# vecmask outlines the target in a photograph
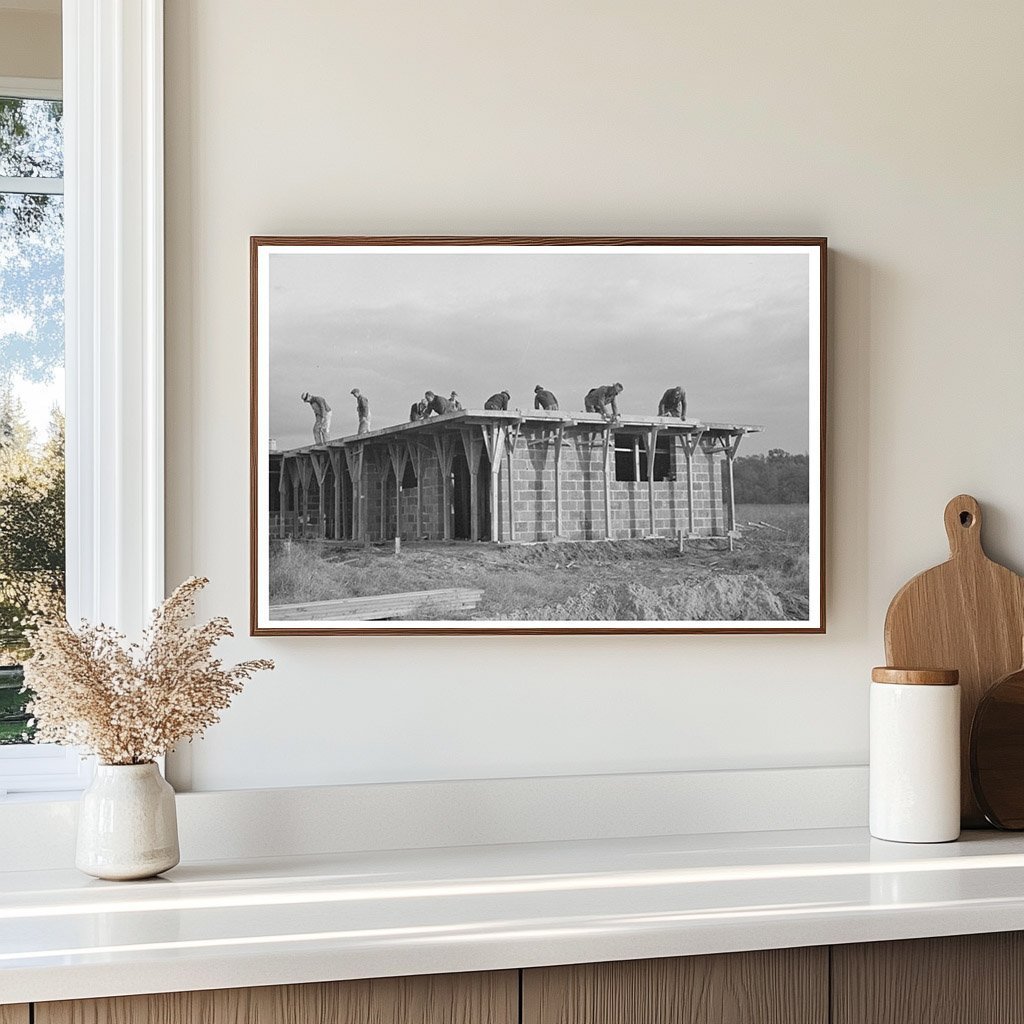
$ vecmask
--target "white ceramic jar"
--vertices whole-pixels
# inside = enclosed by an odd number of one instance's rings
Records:
[[[76,863],[78,869],[97,878],[120,880],[147,878],[168,870],[180,861],[174,790],[162,777],[156,763],[137,765],[97,765],[93,782],[83,794],[80,803]]]
[[[948,842],[960,837],[960,689],[957,670],[875,668],[872,673],[870,705],[870,832],[875,838],[906,843]]]

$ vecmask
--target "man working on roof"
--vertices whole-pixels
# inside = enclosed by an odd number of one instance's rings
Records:
[[[351,394],[356,398],[358,421],[358,425],[357,434],[363,434],[369,432],[370,428],[370,408],[368,399],[362,395],[358,388],[353,388]]]
[[[590,412],[598,412],[607,418],[618,419],[618,414],[616,398],[624,389],[621,383],[616,383],[612,385],[600,386],[589,391],[585,397],[585,411]],[[608,408],[609,404],[611,409],[611,417],[608,416]]]
[[[686,419],[686,396],[682,388],[677,386],[669,389],[665,392],[660,401],[658,415],[678,417],[681,421]]]
[[[314,413],[315,418],[313,430],[314,444],[326,444],[329,436],[332,409],[323,397],[312,395],[308,391],[301,394],[302,401],[309,403]]]
[[[442,416],[449,411],[448,401],[441,396],[437,395],[433,392],[428,390],[425,393],[426,406],[423,414],[423,418],[428,418],[432,412]]]
[[[557,411],[559,408],[558,401],[555,395],[538,384],[535,387],[535,409],[550,411]]]
[[[484,404],[484,409],[492,411],[503,410],[507,410],[510,399],[510,393],[506,390],[489,397]]]
[[[449,410],[452,411],[459,411],[463,409],[461,402],[458,397],[457,393],[453,390],[448,400]]]

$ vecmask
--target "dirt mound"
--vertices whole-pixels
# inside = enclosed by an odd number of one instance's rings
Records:
[[[678,585],[655,589],[636,582],[624,582],[607,587],[591,585],[560,605],[524,611],[516,618],[542,620],[727,621],[780,620],[786,617],[782,603],[760,578],[752,574],[717,575],[688,585]]]
[[[676,555],[678,551],[678,540],[661,538],[655,539],[592,541],[551,541],[526,544],[503,545],[496,549],[490,549],[490,557],[499,559],[506,564],[513,562],[530,566],[607,564],[640,559],[658,559]]]

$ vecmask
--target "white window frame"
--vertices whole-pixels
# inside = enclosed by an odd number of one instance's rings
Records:
[[[65,154],[65,288],[67,604],[69,620],[103,621],[137,637],[150,611],[164,596],[164,387],[163,76],[163,0],[63,0],[63,82],[55,85],[64,102]],[[0,748],[0,793],[66,794],[85,787],[93,766],[71,749],[29,745]],[[26,89],[43,83],[19,80]]]
[[[13,98],[58,101],[62,99],[62,81],[55,79],[40,79],[0,76],[0,97]],[[28,194],[64,194],[64,178],[46,177],[12,177],[0,176],[0,192]]]
[[[17,98],[49,100],[61,100],[63,96],[62,80],[58,79],[0,76],[0,95]]]
[[[92,765],[73,750],[49,744],[0,745],[0,799],[10,793],[59,793],[84,787],[91,776]],[[62,84],[60,80],[46,79],[0,77],[0,96],[54,101],[62,99]],[[28,194],[64,194],[63,178],[13,178],[0,176],[0,192]]]

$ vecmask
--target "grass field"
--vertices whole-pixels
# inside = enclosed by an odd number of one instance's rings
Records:
[[[26,695],[21,692],[21,683],[0,682],[0,745],[23,742],[23,738],[26,730],[26,718],[22,713]]]
[[[689,541],[681,553],[675,540],[546,543],[529,545],[407,544],[397,557],[390,546],[344,549],[318,544],[271,545],[271,605],[451,587],[479,588],[485,593],[479,608],[460,617],[468,619],[620,619],[707,620],[806,619],[808,614],[808,506],[747,506],[737,507],[737,522],[744,534],[731,553],[722,540]],[[747,523],[763,522],[778,529],[746,527]]]
[[[809,535],[809,510],[806,504],[791,504],[787,505],[737,505],[736,516],[738,525],[743,532],[745,541],[761,533],[750,528],[749,523],[766,522],[782,530],[782,539],[791,542],[806,543]]]

